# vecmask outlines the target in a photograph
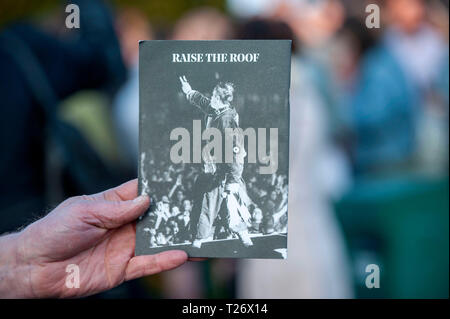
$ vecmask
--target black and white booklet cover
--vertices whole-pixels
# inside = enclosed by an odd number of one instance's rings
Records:
[[[289,101],[291,46],[291,40],[229,40],[225,41],[141,41],[139,48],[140,131],[139,178],[139,192],[151,196],[150,209],[138,219],[136,237],[136,255],[152,254],[167,250],[179,249],[187,252],[190,257],[263,258],[287,258],[287,248],[289,141]]]

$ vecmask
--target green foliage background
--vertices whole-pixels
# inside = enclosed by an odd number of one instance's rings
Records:
[[[158,29],[169,27],[187,11],[196,7],[208,6],[216,8],[224,12],[225,8],[225,0],[132,0],[111,0],[107,2],[117,9],[125,7],[133,7],[139,9],[147,16],[152,25]],[[17,20],[25,19],[38,20],[44,20],[48,17],[60,16],[61,18],[65,13],[63,7],[71,1],[51,0],[0,0],[0,28]]]

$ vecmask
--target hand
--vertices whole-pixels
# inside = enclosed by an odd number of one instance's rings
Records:
[[[182,89],[183,93],[187,95],[192,89],[185,76],[184,75],[180,77],[179,77],[182,87]]]
[[[154,255],[134,257],[136,227],[133,222],[149,207],[149,198],[145,195],[137,197],[137,180],[133,180],[118,187],[95,195],[74,197],[66,200],[45,217],[30,225],[18,234],[0,237],[0,278],[2,278],[0,286],[0,297],[77,297],[91,295],[114,287],[125,281],[171,269],[183,264],[188,258],[184,251],[169,251]],[[66,288],[66,279],[68,275],[66,268],[70,263],[79,266],[80,282],[79,288]]]

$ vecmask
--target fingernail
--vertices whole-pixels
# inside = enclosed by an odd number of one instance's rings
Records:
[[[136,203],[141,203],[146,201],[148,197],[147,195],[141,195],[137,197],[132,201]]]

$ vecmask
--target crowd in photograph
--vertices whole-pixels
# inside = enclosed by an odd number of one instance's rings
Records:
[[[154,168],[149,185],[149,190],[153,204],[147,213],[146,224],[144,230],[149,236],[150,247],[154,247],[178,244],[187,244],[192,242],[191,225],[191,215],[194,204],[193,188],[196,180],[202,169],[202,165],[172,164],[166,161],[152,158],[149,165]],[[248,224],[249,234],[264,235],[287,232],[287,204],[288,192],[287,175],[278,174],[261,175],[257,173],[258,165],[249,163],[244,171],[244,180],[251,202],[248,208],[252,216]],[[230,239],[236,236],[231,232],[226,232],[226,237],[220,239]]]

